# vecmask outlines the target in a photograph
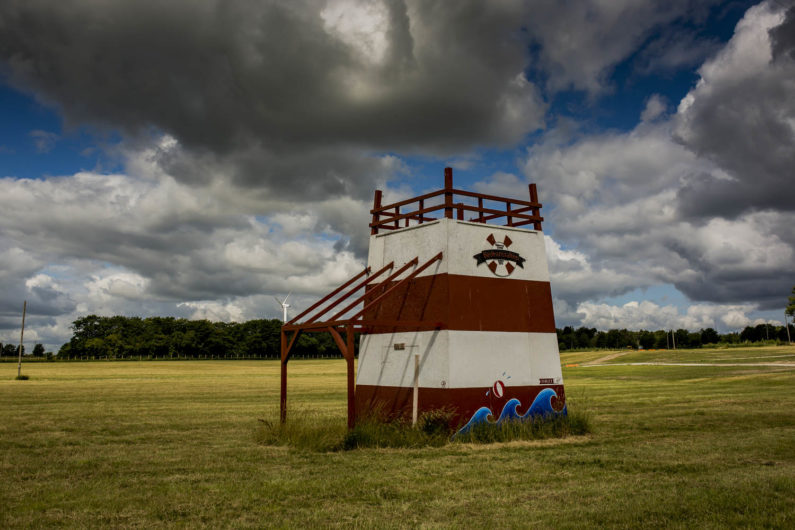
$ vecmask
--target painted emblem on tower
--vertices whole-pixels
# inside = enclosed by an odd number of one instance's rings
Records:
[[[517,266],[524,269],[523,264],[526,260],[517,253],[506,249],[512,245],[512,241],[506,234],[502,242],[497,241],[493,234],[489,234],[486,240],[493,248],[484,250],[473,256],[476,261],[476,266],[486,263],[488,268],[495,276],[502,277],[507,277],[511,275]]]

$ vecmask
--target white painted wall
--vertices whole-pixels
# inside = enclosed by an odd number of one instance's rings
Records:
[[[414,364],[414,354],[420,354],[420,369],[419,386],[427,388],[456,388],[489,387],[499,378],[509,386],[539,385],[539,378],[552,378],[556,384],[563,384],[556,334],[548,333],[482,332],[478,331],[439,330],[362,336],[356,384],[407,387],[413,386]],[[394,343],[405,343],[405,350],[394,350]]]
[[[445,258],[422,272],[420,276],[446,273],[472,276],[495,277],[484,263],[478,267],[474,255],[484,250],[494,248],[486,240],[490,233],[501,243],[507,234],[513,242],[507,250],[515,252],[527,260],[522,268],[517,268],[507,280],[521,280],[550,281],[545,252],[543,233],[539,231],[445,219],[393,231],[386,231],[370,237],[368,263],[375,272],[393,259],[397,268],[418,255],[420,264],[442,251]]]

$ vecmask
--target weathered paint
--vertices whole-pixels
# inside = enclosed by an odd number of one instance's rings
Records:
[[[368,264],[374,271],[393,260],[397,266],[417,256],[421,263],[441,250],[446,258],[422,273],[419,277],[445,273],[488,278],[496,277],[486,266],[477,266],[474,256],[485,249],[494,247],[486,240],[491,234],[500,243],[507,234],[513,242],[509,248],[525,258],[524,268],[517,268],[508,279],[530,280],[550,282],[545,252],[543,233],[540,231],[448,219],[435,221],[370,236]]]
[[[411,387],[413,383],[413,355],[420,354],[419,385],[424,388],[455,388],[476,387],[489,388],[499,379],[509,386],[522,385],[526,386],[539,385],[541,379],[552,379],[555,384],[562,384],[562,375],[557,348],[556,334],[550,333],[530,333],[440,330],[431,331],[373,334],[363,335],[361,339],[358,368],[357,385],[376,385]],[[403,349],[395,349],[394,344],[403,344]]]

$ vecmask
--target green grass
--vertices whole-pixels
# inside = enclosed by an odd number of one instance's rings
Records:
[[[364,449],[323,452],[323,439],[312,449],[294,449],[295,443],[269,445],[262,437],[263,421],[277,418],[279,363],[266,361],[213,362],[39,363],[28,365],[29,382],[14,381],[16,365],[0,365],[0,527],[229,527],[483,527],[487,526],[576,528],[591,526],[634,527],[793,527],[795,519],[795,367],[761,367],[749,366],[608,366],[563,368],[570,408],[587,412],[594,430],[590,435],[488,444],[453,443],[437,447]],[[293,361],[290,366],[289,412],[334,437],[345,433],[345,367],[343,361]],[[686,358],[735,363],[738,357],[760,358],[788,354],[792,349],[773,347],[675,353]],[[632,353],[634,362],[657,361],[659,352]],[[596,360],[610,352],[584,352]],[[316,435],[297,428],[296,437]],[[578,364],[573,356],[563,364]]]

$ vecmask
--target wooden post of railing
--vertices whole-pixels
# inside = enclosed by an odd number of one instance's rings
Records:
[[[479,207],[478,218],[475,220],[482,223],[486,223],[483,219],[483,199],[482,197],[478,197],[478,209]]]
[[[424,215],[422,211],[424,210],[424,200],[420,198],[419,203],[419,212],[420,210],[419,217],[419,224],[422,224],[424,220]]]
[[[535,183],[531,183],[529,186],[529,193],[531,202],[536,203],[538,202],[538,197],[537,188]],[[541,214],[538,208],[534,207],[531,211],[532,215],[537,217]],[[534,230],[540,230],[542,229],[540,221],[534,221]]]
[[[513,216],[508,215],[507,218],[507,226],[513,226],[512,217]],[[510,212],[511,208],[511,203],[506,201],[506,212]]]
[[[458,203],[457,206],[457,219],[460,220],[464,220],[464,216],[463,203]]]
[[[372,217],[372,223],[377,226],[373,226],[371,229],[371,235],[375,235],[378,233],[378,229],[377,224],[380,220],[380,216],[377,210],[381,209],[382,201],[382,191],[377,189],[376,188],[374,196],[373,210],[376,210]]]
[[[453,217],[453,195],[452,191],[453,187],[453,169],[447,166],[444,170],[444,206],[445,204],[444,213],[445,218],[452,219]]]
[[[400,207],[396,205],[394,214],[395,212],[394,228],[397,229],[399,228],[399,219],[396,218],[400,215]]]

